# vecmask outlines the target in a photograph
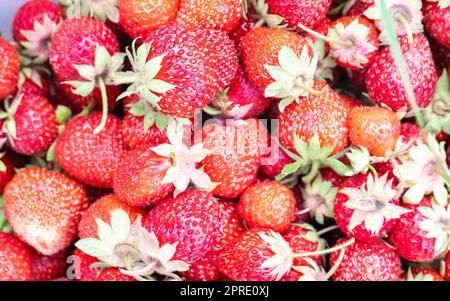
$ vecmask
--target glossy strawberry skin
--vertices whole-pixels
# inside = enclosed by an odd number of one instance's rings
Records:
[[[13,177],[15,172],[13,163],[12,163],[9,155],[6,155],[1,158],[0,157],[0,161],[2,161],[6,168],[5,171],[0,171],[0,193],[3,193],[5,187]]]
[[[106,268],[102,270],[101,271],[97,277],[96,281],[137,281],[135,278],[121,273],[119,268]]]
[[[326,18],[326,15],[331,5],[332,1],[330,0],[321,0],[317,1],[309,0],[267,0],[266,2],[269,6],[269,12],[282,16],[285,20],[289,27],[296,28],[298,23],[300,23],[307,27],[312,28],[314,27]]]
[[[14,237],[10,234],[4,232],[0,232],[0,281],[28,281],[32,280],[32,262],[31,255],[28,248],[25,243],[21,242],[18,238]]]
[[[388,241],[397,251],[398,255],[404,259],[415,262],[431,262],[440,254],[435,254],[434,245],[435,239],[426,237],[427,232],[420,228],[420,223],[426,219],[417,209],[419,207],[431,207],[431,197],[425,197],[418,205],[411,205],[405,204],[404,207],[413,211],[403,215],[394,228],[388,233]]]
[[[45,256],[40,254],[36,252],[32,252],[32,272],[34,281],[45,281],[52,280],[56,278],[66,276],[66,264],[67,254],[66,250],[64,250],[52,256]]]
[[[84,184],[95,187],[104,188],[111,188],[113,184],[113,177],[121,156],[125,153],[125,147],[121,131],[122,126],[120,119],[112,115],[108,115],[105,127],[97,134],[93,133],[94,129],[100,124],[101,116],[100,112],[95,112],[88,116],[78,116],[70,120],[67,124],[63,132],[56,141],[55,153],[57,162],[63,170]]]
[[[273,143],[271,147],[271,151],[269,153],[262,155],[261,161],[260,172],[264,175],[272,179],[281,173],[285,165],[292,163],[294,160],[288,156],[280,146],[278,140],[274,143]]]
[[[4,192],[5,204],[4,211],[11,227],[19,237],[44,255],[53,255],[69,246],[78,234],[78,225],[82,213],[88,206],[85,189],[82,185],[62,174],[37,167],[31,167],[20,170],[7,185]]]
[[[110,224],[111,212],[115,210],[120,209],[126,212],[129,217],[131,222],[133,223],[139,215],[144,216],[145,211],[135,208],[131,207],[124,203],[118,200],[114,195],[110,194],[103,197],[97,200],[85,211],[84,211],[78,227],[79,231],[79,237],[82,239],[91,237],[94,238],[98,238],[96,219],[99,219],[109,224]]]
[[[145,132],[144,125],[144,117],[132,115],[133,114],[125,114],[122,124],[122,131],[125,143],[128,149],[134,149],[142,145],[146,145],[150,147],[153,147],[164,143],[168,143],[168,139],[165,131],[160,131],[155,124],[151,126]]]
[[[391,51],[389,47],[382,48],[375,58],[373,64],[368,68],[366,76],[366,84],[370,98],[377,104],[384,104],[396,111],[404,108],[411,109],[410,105],[407,99],[405,89],[403,85]],[[431,101],[434,94],[437,80],[437,76],[435,67],[431,53],[429,44],[426,38],[423,34],[414,34],[414,44],[410,45],[406,37],[399,38],[399,42],[402,49],[403,56],[406,62],[417,104],[421,108],[426,107]]]
[[[1,99],[7,96],[15,90],[18,81],[20,64],[20,60],[19,55],[13,45],[0,37],[0,55],[2,59],[0,63],[0,99]]]
[[[336,196],[334,207],[334,211],[335,219],[342,232],[348,236],[353,237],[360,241],[370,243],[385,235],[388,231],[394,227],[398,219],[384,220],[383,224],[378,233],[373,233],[367,229],[363,222],[357,226],[352,230],[349,229],[350,220],[354,210],[346,207],[346,203],[350,198],[346,195],[339,192]],[[340,188],[354,188],[359,189],[367,183],[368,174],[358,174],[348,178],[341,183]],[[393,199],[388,202],[399,206],[399,199]],[[381,177],[384,174],[380,174]]]
[[[160,156],[149,149],[146,145],[129,151],[123,155],[119,163],[115,172],[113,188],[118,199],[133,207],[147,207],[153,205],[167,197],[174,191],[174,185],[171,183],[163,184],[161,183],[167,171],[172,165],[171,159]]]
[[[380,241],[369,244],[357,241],[345,248],[345,255],[340,265],[331,278],[335,281],[395,281],[399,279],[401,270],[401,263],[399,258],[395,251],[389,248],[385,243]],[[340,251],[336,251],[330,254],[330,265],[334,266],[339,255]],[[343,238],[338,240],[337,245],[341,245],[350,239],[348,238]]]
[[[423,4],[424,22],[425,27],[428,33],[436,39],[437,41],[448,49],[450,49],[450,7],[440,8],[438,2],[422,1]]]
[[[224,32],[208,29],[188,29],[178,25],[169,25],[154,31],[147,36],[146,42],[153,41],[149,58],[166,54],[159,72],[156,78],[176,86],[164,94],[158,104],[161,108],[161,112],[175,117],[186,118],[191,118],[213,100],[216,95],[231,83],[237,71],[238,61],[236,50],[234,44]]]
[[[28,155],[32,155],[37,153],[46,151],[51,145],[57,136],[58,132],[55,110],[48,100],[46,98],[36,95],[23,95],[14,117],[16,128],[16,138],[12,139],[11,147],[15,151],[21,154]]]
[[[144,225],[148,231],[153,231],[158,239],[160,245],[167,243],[173,243],[178,242],[174,259],[182,260],[188,263],[192,263],[200,259],[207,253],[212,250],[219,227],[220,209],[217,202],[210,193],[196,190],[188,190],[178,195],[177,197],[168,199],[156,205],[149,213],[145,220]]]
[[[282,232],[288,229],[289,226],[294,217],[296,202],[293,191],[283,184],[274,181],[272,182],[263,182],[257,183],[249,187],[241,196],[237,208],[238,213],[243,219],[248,227],[253,228],[270,228],[277,232]]]
[[[308,97],[301,99],[299,103],[294,102],[290,105],[280,114],[279,121],[279,137],[281,145],[287,148],[291,151],[295,151],[294,146],[294,135],[296,135],[302,140],[308,144],[315,134],[318,134],[321,147],[328,146],[333,147],[333,154],[337,153],[348,146],[348,126],[347,122],[348,116],[348,110],[344,108],[345,104],[339,96],[326,84],[322,82],[315,82],[314,89],[322,91],[321,95],[314,95],[310,94]]]
[[[87,254],[83,252],[79,249],[76,249],[71,257],[69,257],[68,262],[72,265],[69,268],[67,273],[69,278],[76,280],[87,281],[95,281],[101,269],[97,267],[90,266],[98,261],[98,259]]]
[[[32,0],[34,1],[29,1],[19,8],[19,10],[17,11],[13,21],[13,37],[16,42],[22,42],[27,40],[22,33],[23,30],[34,30],[34,23],[37,22],[43,24],[45,14],[52,21],[57,24],[63,20],[63,13],[60,6],[56,3],[52,2],[48,0]]]

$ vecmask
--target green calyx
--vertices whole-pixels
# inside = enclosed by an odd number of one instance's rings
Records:
[[[302,179],[304,183],[310,183],[316,177],[319,172],[320,168],[329,167],[337,173],[341,175],[345,175],[350,173],[351,169],[342,162],[338,160],[339,155],[331,156],[333,149],[331,146],[321,147],[319,137],[317,134],[307,144],[296,135],[294,135],[294,147],[297,153],[295,154],[285,149],[284,150],[295,162],[286,165],[280,174],[276,178],[278,181],[283,179],[292,174],[296,174],[303,175]]]
[[[410,268],[409,266],[407,273],[407,276],[406,281],[434,281],[434,280],[433,276],[429,274],[425,274],[421,272],[420,272],[415,276],[413,275],[411,266]]]
[[[447,71],[444,68],[442,75],[438,81],[436,90],[432,101],[428,107],[424,111],[425,126],[424,130],[429,133],[437,134],[443,131],[448,134],[450,134],[450,87],[448,75]]]

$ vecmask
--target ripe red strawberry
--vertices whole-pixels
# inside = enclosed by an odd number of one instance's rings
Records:
[[[427,237],[428,233],[433,230],[428,228],[423,222],[429,220],[428,224],[433,222],[434,231],[439,230],[440,225],[440,221],[435,222],[428,216],[423,215],[431,209],[435,211],[436,204],[433,205],[434,201],[427,195],[418,205],[405,204],[404,207],[412,211],[402,216],[402,217],[389,233],[388,238],[389,243],[396,249],[399,256],[407,260],[415,262],[428,262],[432,261],[438,257],[442,251],[437,243],[437,239],[432,237]],[[445,230],[445,217],[442,217],[443,226]],[[445,244],[445,239],[441,242]]]
[[[320,174],[323,180],[326,181],[330,182],[334,187],[340,187],[340,186],[346,179],[346,177],[340,175],[335,172],[330,168],[323,168],[320,170]]]
[[[278,58],[280,50],[284,47],[290,47],[299,57],[305,45],[312,54],[311,49],[305,39],[297,33],[280,29],[274,29],[263,27],[257,27],[248,32],[243,38],[241,51],[246,73],[250,81],[258,87],[262,92],[271,83],[274,81],[266,69],[265,65],[278,65]]]
[[[189,281],[216,281],[221,280],[221,274],[218,268],[217,264],[220,253],[212,251],[203,256],[204,257],[196,261],[189,266],[189,270],[183,273],[184,278]]]
[[[122,136],[121,129],[121,121],[113,115],[108,115],[105,128],[98,134],[94,134],[94,130],[100,122],[102,113],[96,112],[88,116],[77,116],[68,122],[63,132],[57,140],[55,150],[56,160],[62,169],[78,180],[87,185],[103,188],[112,188],[114,174],[121,157],[125,152],[125,147]]]
[[[368,68],[366,76],[366,83],[369,95],[372,101],[378,104],[384,104],[396,111],[403,109],[411,109],[410,105],[407,99],[406,92],[389,46],[381,49],[375,58],[373,64]],[[423,34],[413,34],[413,44],[411,45],[406,37],[398,38],[406,64],[417,104],[421,108],[426,107],[431,101],[435,91],[437,80],[437,76],[429,44],[426,38]]]
[[[119,0],[119,10],[120,14],[119,19],[119,23],[132,38],[145,37],[148,33],[157,28],[170,23],[175,20],[178,10],[180,0],[149,1],[145,0]]]
[[[414,123],[410,122],[405,122],[407,123],[402,123],[400,129],[400,136],[401,138],[403,143],[407,144],[413,141],[413,145],[417,145],[415,144],[420,143],[426,144],[426,137],[425,135],[419,127]]]
[[[0,281],[28,281],[32,280],[32,261],[28,246],[12,235],[4,232],[0,232]]]
[[[349,117],[349,136],[353,145],[359,147],[365,147],[372,156],[384,156],[386,152],[394,150],[398,139],[400,135],[400,120],[391,110],[379,107],[359,107],[354,109],[353,109]]]
[[[407,271],[403,273],[400,277],[401,280],[410,281],[444,281],[443,277],[435,270],[431,268],[422,267],[420,268],[412,268],[410,267]]]
[[[40,84],[35,82],[31,79],[27,77],[20,88],[20,93],[24,94],[25,95],[29,94],[33,94],[41,96],[48,99],[50,98],[50,83],[48,79],[44,74],[40,74]],[[12,95],[16,94],[18,93],[12,93],[14,94]]]
[[[219,228],[220,208],[217,202],[210,193],[196,190],[187,190],[176,197],[168,199],[156,205],[149,213],[145,220],[144,225],[149,232],[154,232],[160,244],[171,243],[178,243],[176,247],[176,252],[173,258],[185,261],[187,263],[192,263],[200,259],[212,249]]]
[[[279,142],[277,139],[276,142],[272,144],[270,152],[262,156],[261,161],[260,172],[266,176],[270,178],[274,178],[281,173],[285,165],[286,165],[291,163],[295,161],[290,157],[280,148]]]
[[[6,108],[6,111],[11,113],[4,122],[5,124],[3,129],[13,150],[21,154],[30,155],[45,151],[51,146],[57,135],[57,125],[55,110],[47,99],[37,95],[25,94],[13,101],[10,107]]]
[[[84,187],[77,182],[60,173],[36,167],[31,167],[20,170],[7,185],[4,192],[5,204],[4,211],[11,227],[19,237],[44,255],[53,255],[69,246],[77,235],[78,224],[81,217],[81,213],[87,208],[88,204]]]
[[[279,118],[279,125],[280,143],[291,151],[295,151],[294,146],[294,134],[306,143],[308,143],[314,135],[318,134],[321,147],[329,146],[333,148],[333,154],[340,152],[348,145],[348,140],[347,115],[348,110],[344,109],[345,105],[341,97],[329,87],[326,83],[320,82],[315,82],[313,88],[322,92],[318,95],[311,94],[298,102],[294,102],[287,107],[281,114]]]
[[[68,263],[72,264],[68,270],[68,277],[72,279],[84,281],[95,281],[99,272],[102,271],[97,267],[92,267],[92,263],[93,264],[100,261],[96,258],[86,254],[77,248],[71,257],[69,257]]]
[[[111,267],[113,268],[108,268],[102,269],[98,276],[96,280],[99,281],[138,281],[133,277],[129,276],[122,273],[119,268],[115,268]]]
[[[448,49],[450,48],[450,6],[444,7],[444,1],[432,1],[426,0],[422,1],[423,5],[424,23],[426,29],[428,33],[440,43]]]
[[[167,171],[172,165],[171,159],[159,155],[147,148],[149,147],[144,145],[133,150],[126,152],[118,163],[115,173],[113,186],[115,194],[118,199],[134,207],[145,207],[150,206],[167,197],[174,191],[174,185],[170,183],[164,184],[161,183],[165,176]]]
[[[66,276],[66,266],[67,252],[68,251],[64,250],[54,255],[48,256],[42,255],[34,251],[31,252],[32,256],[32,272],[34,281],[45,281],[52,280],[56,278]]]
[[[325,19],[332,2],[331,0],[321,0],[317,1],[305,0],[265,0],[269,6],[269,10],[271,13],[279,15],[284,18],[289,27],[296,28],[298,23],[300,23],[310,28],[314,27]]]
[[[8,182],[11,180],[15,173],[14,168],[15,167],[11,161],[10,156],[8,155],[3,155],[0,159],[1,162],[5,165],[5,169],[4,171],[0,171],[0,193],[3,193],[3,191]]]
[[[391,181],[389,181],[386,174],[380,178],[374,178],[372,174],[358,174],[344,180],[340,186],[340,190],[336,196],[334,207],[334,214],[336,221],[343,233],[364,242],[372,242],[385,235],[388,231],[394,227],[401,215],[408,211],[399,206],[399,200],[395,197],[396,191]]]
[[[130,113],[125,115],[122,124],[122,131],[125,144],[128,149],[134,149],[142,145],[145,145],[151,147],[159,145],[168,142],[168,140],[165,129],[164,131],[159,130],[155,124],[151,126],[145,132],[144,125],[144,116],[136,116]]]
[[[0,37],[0,55],[2,58],[0,65],[0,100],[7,96],[15,90],[18,80],[19,76],[20,60],[19,55],[13,45]]]
[[[263,182],[257,183],[249,187],[241,196],[237,208],[238,213],[243,219],[248,227],[253,228],[268,228],[278,232],[282,232],[287,230],[294,217],[296,206],[296,200],[293,191],[286,186],[278,182],[273,181],[271,182]]]
[[[359,16],[361,15],[369,8],[374,4],[374,1],[372,0],[357,0],[359,1],[355,1],[355,3],[350,9],[347,13],[347,15],[352,16]]]
[[[239,53],[241,50],[242,44],[242,40],[246,33],[253,29],[255,26],[258,20],[252,16],[256,13],[252,5],[249,5],[248,10],[248,12],[246,18],[241,18],[240,23],[230,32],[229,33],[230,38],[235,42],[236,47]]]
[[[244,190],[256,181],[256,177],[260,162],[259,143],[267,138],[268,132],[259,121],[255,119],[249,119],[245,121],[240,120],[236,121],[219,121],[204,126],[197,139],[201,139],[205,148],[210,150],[211,154],[206,157],[200,164],[208,175],[213,183],[220,184],[211,192],[215,195],[230,199],[238,197]]]
[[[98,238],[98,228],[96,223],[96,219],[99,219],[109,224],[110,222],[111,213],[113,210],[120,209],[124,210],[128,215],[131,221],[134,222],[139,215],[144,216],[145,211],[135,208],[128,206],[127,204],[119,201],[113,194],[102,197],[93,203],[83,214],[78,227],[79,231],[79,237],[83,239],[84,238],[92,237],[93,238]]]
[[[299,254],[318,251],[321,247],[321,244],[319,240],[319,237],[316,231],[311,225],[307,224],[294,224],[289,227],[289,229],[283,233],[283,237],[288,243],[294,253]],[[307,266],[308,262],[302,257],[298,257],[293,259],[293,266]],[[323,264],[321,256],[314,256],[312,257],[305,257],[311,259],[315,261],[319,266]]]
[[[444,276],[447,281],[450,281],[450,252],[447,252],[447,254],[445,258],[445,274]]]
[[[345,252],[342,261],[334,274],[333,273],[332,279],[336,281],[395,281],[399,279],[401,268],[401,263],[398,255],[383,242],[379,241],[372,243],[356,242],[345,248]],[[340,251],[337,251],[330,254],[330,265],[333,267],[339,257]],[[338,246],[348,241],[350,238],[342,238],[337,241],[336,246]]]

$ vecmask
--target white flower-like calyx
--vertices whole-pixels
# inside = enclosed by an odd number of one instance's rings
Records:
[[[284,19],[284,18],[278,15],[269,13],[269,7],[267,3],[265,3],[265,0],[250,0],[252,5],[256,12],[254,16],[256,20],[258,20],[255,25],[255,27],[259,27],[265,25],[266,25],[271,28],[284,28],[288,26],[284,24],[283,25]]]
[[[445,252],[449,249],[450,237],[450,205],[443,206],[432,200],[432,208],[428,207],[422,206],[417,209],[422,215],[426,217],[426,220],[422,221],[419,226],[422,230],[427,232],[426,237],[435,239],[435,244],[434,246],[435,254],[439,255]]]
[[[109,20],[114,23],[119,23],[119,0],[62,0],[60,1],[66,8],[66,14],[67,18],[70,18],[84,16],[91,17],[100,20],[101,22],[105,22]]]
[[[292,251],[289,245],[283,237],[278,233],[271,230],[269,236],[264,233],[260,232],[259,235],[261,239],[269,245],[274,255],[269,258],[265,260],[259,268],[264,270],[267,269],[269,270],[269,275],[276,277],[277,282],[279,280],[290,271],[293,263]]]
[[[301,190],[303,200],[303,205],[305,209],[309,209],[309,213],[311,217],[315,219],[319,224],[324,224],[326,218],[334,218],[334,210],[333,212],[335,198],[337,193],[338,189],[334,187],[331,182],[323,180],[320,173],[312,182],[305,185]]]

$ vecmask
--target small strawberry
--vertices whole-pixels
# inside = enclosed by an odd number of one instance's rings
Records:
[[[278,182],[261,182],[249,187],[241,196],[237,207],[237,211],[248,227],[253,228],[268,228],[278,232],[282,232],[287,230],[294,217],[296,206],[296,200],[293,191],[286,186]]]
[[[402,82],[390,47],[386,47],[381,49],[375,58],[373,64],[367,69],[366,78],[366,83],[369,95],[372,101],[378,104],[384,104],[395,111],[412,109],[407,99],[406,90]],[[415,34],[413,37],[413,43],[409,43],[408,39],[404,37],[398,39],[401,47],[403,56],[407,65],[407,69],[411,82],[417,104],[421,108],[428,106],[432,99],[435,89],[437,81],[437,76],[429,44],[426,38],[423,34]]]
[[[28,246],[17,238],[7,233],[0,232],[0,281],[32,281],[32,258]]]
[[[409,267],[408,271],[403,273],[400,277],[401,280],[408,281],[444,281],[443,277],[435,270],[431,268],[413,268]]]
[[[448,49],[450,48],[450,6],[448,1],[442,0],[426,0],[422,1],[423,5],[424,23],[426,29],[428,33],[440,43]]]
[[[344,256],[340,264],[331,278],[336,281],[396,281],[400,278],[401,266],[400,259],[394,250],[388,247],[384,242],[380,241],[369,243],[359,242],[357,241],[345,248]],[[340,252],[333,252],[330,256],[330,263],[332,267],[337,260]],[[336,247],[349,241],[348,237],[337,240]]]
[[[101,272],[101,268],[92,266],[93,264],[98,262],[98,259],[83,252],[79,249],[76,249],[73,254],[69,257],[67,262],[71,265],[68,270],[68,277],[75,280],[86,281],[94,281],[97,279],[97,275]]]
[[[20,60],[19,55],[13,45],[8,42],[2,38],[0,38],[0,55],[2,58],[0,65],[0,100],[7,96],[14,91],[18,82],[19,76]]]
[[[349,117],[349,136],[351,141],[354,146],[365,147],[372,156],[385,156],[388,151],[393,151],[400,135],[400,120],[395,114],[395,113],[386,108],[374,107],[360,107],[352,110]]]
[[[105,268],[100,272],[96,279],[96,281],[137,281],[136,278],[126,275],[121,272],[119,268]]]
[[[68,251],[64,250],[54,255],[48,256],[42,255],[32,250],[32,272],[34,281],[45,281],[52,280],[59,277],[64,277],[66,274],[66,266],[67,252]]]
[[[13,230],[19,237],[44,255],[53,255],[69,246],[77,235],[77,229],[81,214],[88,206],[85,189],[77,182],[59,173],[36,167],[31,167],[20,170],[7,185],[4,192],[5,204],[5,214]]]
[[[114,174],[121,157],[125,152],[125,147],[122,136],[121,129],[122,128],[121,121],[113,115],[108,115],[105,128],[102,129],[100,133],[94,135],[94,130],[100,122],[103,114],[95,112],[88,116],[77,116],[68,122],[63,132],[57,139],[55,150],[56,160],[62,169],[84,184],[101,188],[112,188]]]

